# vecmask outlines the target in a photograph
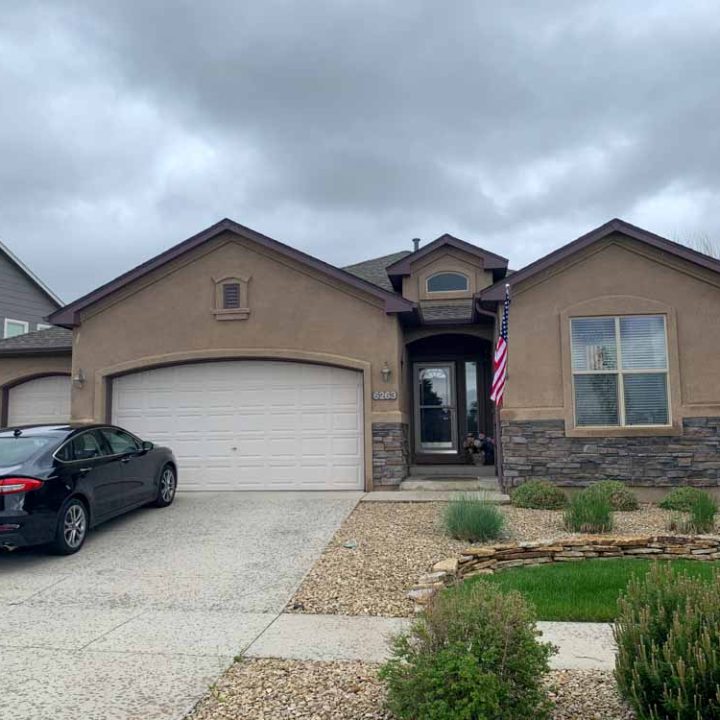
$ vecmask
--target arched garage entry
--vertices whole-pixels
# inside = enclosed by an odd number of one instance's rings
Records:
[[[182,489],[203,490],[295,490],[362,489],[364,485],[363,448],[363,372],[330,366],[296,362],[264,360],[231,360],[179,364],[136,372],[112,379],[111,421],[155,443],[170,446],[179,460]]]
[[[4,399],[3,406],[3,425],[8,426],[50,423],[66,423],[70,420],[71,380],[68,374],[53,373],[22,379],[7,386],[3,390]]]

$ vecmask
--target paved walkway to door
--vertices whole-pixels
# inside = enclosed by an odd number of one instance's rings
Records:
[[[38,549],[0,555],[0,607],[3,617],[0,651],[2,670],[0,717],[21,720],[157,720],[182,717],[232,661],[271,625],[333,534],[362,495],[354,492],[258,493],[181,493],[168,510],[142,509],[111,522],[92,532],[80,554],[66,558],[48,556]]]

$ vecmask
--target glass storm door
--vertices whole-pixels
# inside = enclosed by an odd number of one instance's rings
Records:
[[[449,453],[457,451],[457,424],[456,420],[454,364],[419,363],[415,365],[414,375],[415,381],[415,421],[416,451],[423,453]]]

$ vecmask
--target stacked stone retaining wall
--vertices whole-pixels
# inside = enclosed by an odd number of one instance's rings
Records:
[[[720,560],[720,536],[709,536],[652,535],[648,536],[592,536],[563,538],[557,540],[500,544],[485,546],[469,547],[458,557],[440,561],[434,565],[431,572],[423,575],[416,586],[409,592],[408,598],[415,603],[416,612],[420,611],[440,589],[457,583],[469,577],[492,574],[510,568],[562,562],[575,562],[600,558],[631,558],[682,559],[704,561]]]

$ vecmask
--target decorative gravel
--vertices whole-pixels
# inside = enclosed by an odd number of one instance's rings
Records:
[[[376,503],[359,503],[337,532],[288,605],[290,612],[352,615],[411,616],[414,608],[405,596],[421,574],[429,569],[437,561],[457,555],[468,544],[447,537],[442,530],[442,512],[446,503]],[[508,538],[519,541],[548,539],[570,536],[562,527],[563,511],[541,511],[502,506],[501,510],[507,519]],[[615,513],[615,534],[666,533],[670,513],[646,504],[639,511]]]
[[[384,709],[384,687],[377,677],[377,666],[358,662],[328,662],[261,659],[240,661],[228,670],[186,720],[392,720],[392,716]],[[548,681],[552,697],[556,703],[553,720],[631,720],[634,716],[623,705],[618,695],[611,673],[592,671],[559,671],[551,673]]]
[[[636,716],[625,704],[619,695],[615,681],[611,672],[595,671],[566,670],[552,672],[549,681],[551,696],[556,705],[552,720],[633,720]]]
[[[330,662],[260,659],[241,661],[232,666],[214,686],[186,720],[384,720],[392,718],[384,709],[384,689],[377,677],[377,667],[359,662]]]

